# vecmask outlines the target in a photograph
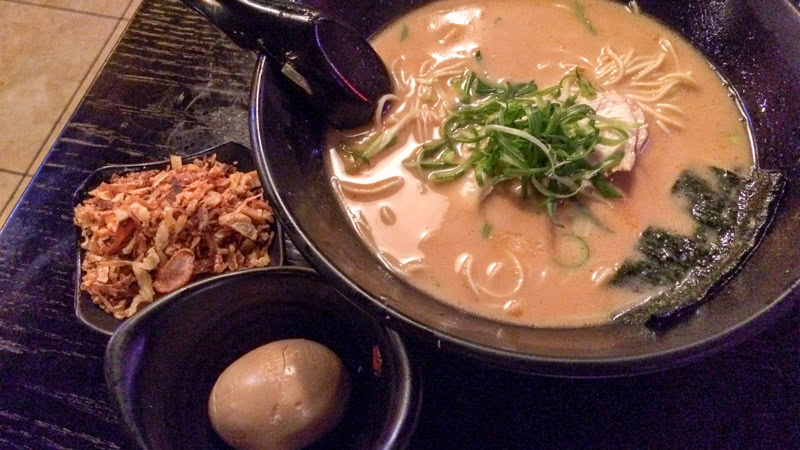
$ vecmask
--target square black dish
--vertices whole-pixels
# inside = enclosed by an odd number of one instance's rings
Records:
[[[76,253],[75,257],[76,265],[74,303],[76,316],[85,324],[92,329],[103,334],[111,335],[122,322],[99,308],[92,300],[88,294],[80,289],[82,274],[82,264],[85,253],[80,247],[79,243],[81,238],[80,232],[76,226]],[[84,182],[75,193],[73,199],[73,207],[77,206],[88,197],[88,192],[95,188],[103,182],[110,180],[112,175],[151,170],[162,170],[169,167],[170,161],[158,161],[149,163],[121,165],[111,165],[100,168],[93,172]],[[250,150],[243,146],[235,143],[227,143],[182,157],[184,164],[199,158],[216,154],[219,161],[228,164],[236,165],[240,171],[248,172],[254,170],[254,164]],[[270,266],[278,266],[283,264],[283,242],[281,228],[276,217],[273,227],[274,231],[273,241],[270,245]]]

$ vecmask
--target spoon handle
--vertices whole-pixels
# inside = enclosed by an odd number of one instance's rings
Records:
[[[195,9],[226,34],[239,46],[245,49],[262,51],[280,62],[284,62],[291,57],[292,40],[297,40],[298,37],[307,35],[313,28],[314,21],[320,14],[319,10],[294,2],[275,0],[257,2],[250,0],[183,0],[183,2]]]
[[[334,127],[342,129],[355,127],[370,121],[379,97],[393,90],[388,73],[381,59],[367,41],[351,26],[324,15],[322,11],[297,3],[279,0],[183,0],[229,36],[236,44],[245,49],[255,50],[267,55],[286,77],[299,87],[299,94],[309,100],[308,106],[320,112]]]

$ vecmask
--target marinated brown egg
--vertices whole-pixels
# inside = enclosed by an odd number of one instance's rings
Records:
[[[350,392],[349,376],[340,358],[325,346],[305,339],[289,339],[269,343],[255,349],[241,357],[224,370],[213,387],[208,404],[209,417],[213,428],[225,442],[238,449],[298,449],[309,445],[336,427],[344,415]]]

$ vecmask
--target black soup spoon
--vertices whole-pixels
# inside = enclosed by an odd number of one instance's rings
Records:
[[[328,16],[322,11],[297,3],[285,1],[219,0],[182,0],[199,12],[224,32],[240,47],[265,53],[281,67],[281,72],[305,91],[310,103],[336,128],[345,129],[365,124],[373,116],[379,97],[392,92],[392,85],[385,65],[369,43],[351,27]]]

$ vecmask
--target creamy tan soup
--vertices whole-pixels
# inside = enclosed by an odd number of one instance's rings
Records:
[[[374,38],[373,44],[394,76],[396,98],[387,98],[388,112],[369,127],[331,134],[329,157],[332,180],[355,227],[386,264],[417,287],[454,307],[496,320],[541,327],[574,327],[605,323],[657,293],[610,286],[608,280],[623,261],[631,255],[642,231],[651,224],[690,235],[695,225],[670,189],[683,170],[711,165],[745,173],[753,164],[747,131],[734,100],[707,62],[685,41],[661,25],[637,13],[635,5],[626,7],[606,1],[493,0],[476,2],[449,0],[427,5],[398,20]],[[630,106],[644,118],[634,132],[639,140],[630,152],[636,157],[629,170],[616,170],[609,177],[625,198],[605,200],[589,187],[576,196],[585,210],[569,199],[560,202],[554,219],[543,210],[541,196],[514,196],[515,185],[509,182],[486,193],[470,173],[448,183],[435,183],[403,163],[421,144],[440,137],[440,125],[458,106],[458,99],[449,82],[469,69],[492,83],[535,81],[540,86],[554,85],[577,67],[598,91]],[[395,126],[398,132],[390,146],[358,171],[347,172],[335,146],[363,141],[367,136]]]

